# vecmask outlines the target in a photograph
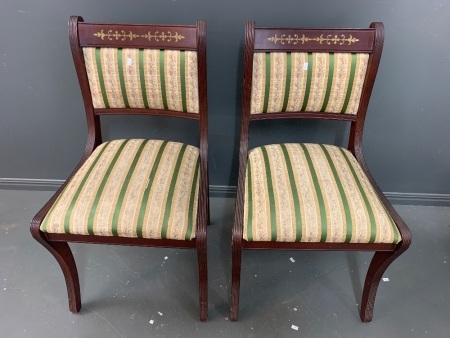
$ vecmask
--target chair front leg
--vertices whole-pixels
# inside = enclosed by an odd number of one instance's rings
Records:
[[[241,263],[242,253],[242,238],[238,238],[233,234],[232,245],[232,278],[231,293],[230,316],[230,321],[238,321],[239,306],[240,286]]]
[[[207,262],[207,258],[206,237],[204,243],[199,243],[197,247],[198,262],[199,276],[199,294],[200,314],[199,316],[201,321],[207,321],[208,317],[208,281]]]
[[[73,313],[78,313],[81,308],[81,301],[79,279],[76,264],[71,250],[67,242],[51,242],[46,239],[44,234],[40,230],[38,234],[33,233],[33,237],[49,251],[55,258],[59,264],[63,272],[66,284],[69,304],[69,310]]]
[[[207,207],[206,205],[207,211],[207,225],[209,225],[211,224],[210,209],[210,201],[209,184],[209,175],[207,175],[206,180],[207,180],[206,189],[206,201]]]
[[[379,251],[375,253],[370,264],[366,277],[363,292],[360,313],[360,317],[363,322],[371,322],[373,315],[373,310],[378,286],[382,276],[391,263],[400,255],[405,251],[403,250],[399,250],[392,252],[385,252]]]

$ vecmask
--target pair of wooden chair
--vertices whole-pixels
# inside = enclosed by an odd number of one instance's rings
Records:
[[[239,176],[232,240],[232,281],[230,319],[238,319],[241,256],[243,249],[340,250],[375,251],[366,279],[361,307],[361,320],[371,321],[376,291],[381,277],[390,263],[408,248],[411,242],[410,231],[377,186],[364,161],[362,150],[362,138],[365,116],[381,55],[383,42],[383,24],[374,22],[368,29],[311,29],[255,28],[254,22],[247,22],[246,29]],[[69,24],[70,43],[84,102],[88,127],[87,146],[80,162],[65,183],[36,215],[31,224],[31,235],[53,254],[63,271],[67,287],[70,311],[78,312],[81,306],[78,273],[68,242],[185,248],[197,249],[199,278],[200,320],[206,321],[208,308],[206,228],[209,221],[206,58],[206,29],[204,21],[198,21],[196,26],[101,24],[84,23],[81,17],[71,17]],[[322,144],[272,144],[248,150],[249,126],[260,119],[332,119],[351,123],[348,149]],[[102,142],[100,116],[117,114],[160,115],[198,120],[199,147],[166,140],[128,139]]]

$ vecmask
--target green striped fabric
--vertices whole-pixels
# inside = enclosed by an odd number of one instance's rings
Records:
[[[44,219],[41,226],[42,232],[87,235],[92,235],[165,239],[188,240],[195,238],[199,182],[199,149],[189,145],[173,142],[154,140],[131,139],[129,140],[115,140],[101,144],[72,178]]]
[[[368,54],[364,53],[308,53],[286,52],[259,52],[254,54],[252,82],[251,114],[286,112],[305,111],[351,114],[357,114],[367,68]]]
[[[139,108],[166,109],[190,113],[199,113],[198,85],[197,55],[194,51],[161,50],[123,48],[99,48],[83,47],[84,57],[94,108]]]
[[[248,241],[311,242],[348,243],[399,243],[401,239],[398,229],[379,199],[375,191],[355,158],[348,150],[331,145],[309,144],[279,144],[259,147],[250,151],[247,165],[245,190],[244,225],[243,238]]]

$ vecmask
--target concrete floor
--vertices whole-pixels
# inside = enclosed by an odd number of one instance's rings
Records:
[[[231,266],[231,229],[234,200],[215,198],[211,200],[212,224],[208,229],[209,281],[209,323],[198,322],[197,264],[195,251],[77,244],[72,245],[79,270],[83,308],[79,314],[71,314],[68,309],[65,286],[61,271],[53,257],[30,236],[28,224],[35,213],[53,192],[0,190],[0,337],[296,337],[450,337],[450,207],[395,206],[413,232],[413,246],[384,273],[389,281],[381,282],[376,301],[373,322],[364,324],[360,322],[358,311],[363,281],[372,254],[360,253],[245,251],[243,256],[240,319],[236,324],[228,320],[228,306]]]

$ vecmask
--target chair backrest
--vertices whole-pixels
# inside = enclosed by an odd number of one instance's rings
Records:
[[[355,152],[355,142],[360,145],[366,112],[381,57],[384,35],[383,23],[373,23],[367,29],[317,29],[289,28],[263,28],[255,27],[255,22],[249,21],[246,26],[244,72],[242,137],[246,138],[248,133],[248,123],[253,120],[291,118],[312,118],[352,121],[349,149]]]
[[[95,129],[99,129],[99,122],[97,116],[105,114],[142,114],[172,116],[200,120],[201,128],[206,128],[207,110],[206,87],[206,26],[204,21],[198,21],[197,25],[185,26],[85,23],[81,17],[71,17],[69,23],[69,35],[72,52],[81,88],[88,120],[88,126],[95,134]]]

